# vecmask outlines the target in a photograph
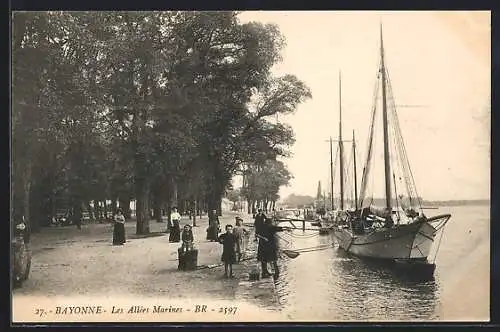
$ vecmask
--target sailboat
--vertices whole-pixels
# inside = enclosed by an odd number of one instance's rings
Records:
[[[348,222],[337,227],[334,233],[340,248],[355,256],[379,260],[392,263],[407,270],[418,269],[417,272],[433,275],[435,267],[434,261],[430,260],[430,254],[436,236],[444,227],[451,217],[450,213],[427,217],[423,212],[420,198],[417,193],[415,184],[408,160],[398,120],[390,83],[389,74],[384,62],[384,51],[382,31],[382,25],[380,31],[380,60],[374,105],[372,110],[366,160],[363,170],[359,199],[356,203],[356,210],[349,215]],[[367,197],[366,191],[369,180],[371,167],[373,162],[373,149],[374,125],[377,113],[377,108],[378,93],[381,85],[383,140],[384,154],[385,206],[381,208],[374,207],[374,199]],[[407,196],[399,195],[396,183],[395,166],[401,166],[402,174],[399,179],[403,181]],[[443,232],[441,232],[440,243]]]

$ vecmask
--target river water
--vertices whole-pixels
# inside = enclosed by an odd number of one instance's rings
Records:
[[[433,281],[421,282],[406,280],[390,271],[346,255],[342,250],[336,247],[326,250],[303,253],[295,259],[283,259],[280,263],[281,273],[276,285],[282,311],[290,320],[303,321],[479,321],[489,320],[490,223],[489,206],[444,207],[427,211],[427,215],[451,213],[452,217],[446,227],[436,259],[435,277]],[[291,234],[281,234],[281,246],[296,249],[330,244],[335,241],[333,235],[319,235],[315,232],[294,230]],[[439,238],[435,242],[436,249]]]

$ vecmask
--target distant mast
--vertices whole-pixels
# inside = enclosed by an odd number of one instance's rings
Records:
[[[341,74],[339,71],[339,154],[340,182],[340,210],[344,210],[344,168],[343,152],[342,129],[342,116],[341,85]]]
[[[385,177],[385,186],[386,206],[386,210],[392,215],[391,188],[391,172],[389,150],[388,128],[388,124],[386,92],[386,73],[384,61],[384,53],[382,31],[382,23],[380,26],[380,47],[381,65],[382,93],[382,102],[383,124],[384,153]]]
[[[357,170],[356,157],[356,153],[355,134],[353,129],[353,153],[354,181],[354,185],[355,207],[355,211],[359,210],[358,209],[358,201],[357,182]]]
[[[330,176],[331,202],[331,206],[332,212],[334,209],[334,186],[333,181],[334,173],[333,150],[333,146],[332,137],[330,137]]]

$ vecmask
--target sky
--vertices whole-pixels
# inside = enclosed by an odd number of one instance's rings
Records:
[[[289,186],[280,189],[282,199],[292,193],[316,196],[318,181],[326,188],[329,182],[329,150],[328,137],[338,137],[339,96],[339,71],[342,76],[342,108],[344,137],[352,137],[352,130],[356,133],[358,164],[363,164],[379,57],[380,23],[382,23],[386,65],[389,71],[396,105],[404,105],[397,110],[408,156],[419,194],[425,199],[434,200],[490,198],[490,12],[439,12],[435,11],[401,12],[277,11],[251,11],[240,14],[240,22],[254,21],[277,24],[288,43],[282,52],[283,60],[272,69],[274,75],[294,74],[311,88],[313,98],[301,104],[293,115],[279,117],[281,121],[289,123],[294,129],[296,141],[291,149],[293,156],[284,160],[294,177]],[[372,173],[383,189],[383,174],[381,169]],[[383,191],[375,191],[375,196],[382,197]],[[376,146],[381,153],[381,143]]]

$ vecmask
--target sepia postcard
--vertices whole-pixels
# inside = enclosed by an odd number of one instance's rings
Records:
[[[460,321],[487,322],[490,318],[490,11],[152,11],[12,12],[11,73],[11,291],[13,323],[96,322],[429,322]]]

